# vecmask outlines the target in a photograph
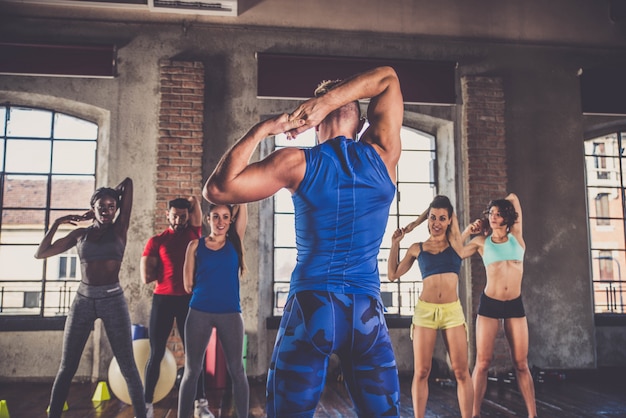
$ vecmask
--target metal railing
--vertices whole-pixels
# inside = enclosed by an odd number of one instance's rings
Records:
[[[79,284],[80,280],[59,280],[57,281],[0,281],[0,315],[7,316],[17,316],[21,315],[47,317],[63,316],[67,315]]]

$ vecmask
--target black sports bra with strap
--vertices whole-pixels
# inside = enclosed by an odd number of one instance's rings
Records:
[[[115,229],[111,227],[106,228],[99,240],[92,241],[88,239],[89,233],[95,228],[90,226],[82,237],[78,239],[76,247],[81,263],[84,263],[99,260],[113,260],[122,261],[125,249],[125,242],[115,233]]]

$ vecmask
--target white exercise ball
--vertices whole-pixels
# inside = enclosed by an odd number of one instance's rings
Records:
[[[176,380],[177,368],[175,357],[170,350],[166,348],[165,353],[160,365],[160,374],[154,391],[153,404],[164,398],[170,392],[174,385]],[[116,397],[127,404],[132,404],[125,379],[121,373],[118,362],[114,356],[109,366],[108,375],[109,386]],[[150,354],[150,346],[149,339],[138,339],[133,341],[133,352],[136,365],[140,375],[143,386],[145,387],[145,370]]]

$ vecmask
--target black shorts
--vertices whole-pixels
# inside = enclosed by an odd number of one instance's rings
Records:
[[[487,317],[498,319],[517,318],[526,317],[521,295],[517,298],[512,300],[504,301],[491,298],[484,294],[484,291],[481,295],[478,308],[478,314]]]

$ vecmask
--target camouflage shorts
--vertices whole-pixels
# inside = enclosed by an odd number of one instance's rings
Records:
[[[341,361],[342,373],[359,417],[399,417],[399,381],[393,349],[384,317],[382,304],[375,298],[367,295],[340,294],[324,291],[303,291],[295,294],[287,301],[276,341],[268,375],[267,390],[267,417],[312,417],[323,390],[329,358],[335,352]]]

